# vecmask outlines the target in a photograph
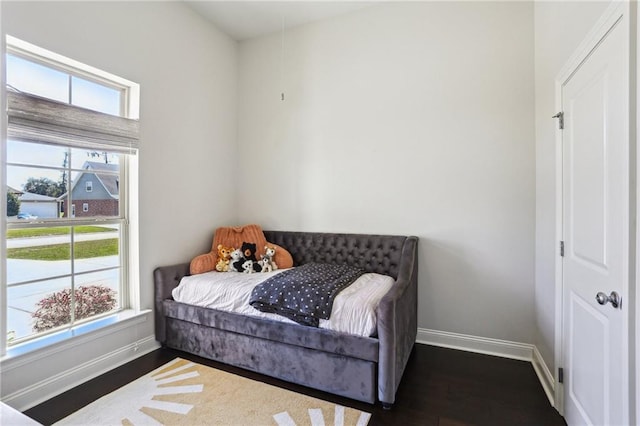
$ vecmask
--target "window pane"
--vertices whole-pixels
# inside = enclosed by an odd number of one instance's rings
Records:
[[[70,227],[52,227],[43,228],[11,229],[7,231],[7,280],[8,328],[10,335],[16,338],[27,337],[34,333],[34,316],[39,307],[38,303],[50,295],[70,287],[71,262],[70,255]],[[26,282],[30,283],[17,285]]]
[[[7,230],[7,281],[9,285],[24,282],[71,274],[70,247],[70,227],[34,227],[32,228],[11,229]]]
[[[120,235],[118,223],[109,225],[86,227],[75,227],[74,246],[74,257],[75,285],[77,296],[76,320],[86,319],[91,315],[98,315],[119,309],[119,299],[118,294],[120,287],[120,258],[119,253]],[[91,228],[91,232],[86,232],[87,228]]]
[[[7,166],[7,179],[10,192],[14,193],[19,205],[18,210],[11,208],[8,197],[7,213],[9,221],[38,218],[43,219],[53,219],[59,217],[63,202],[59,197],[64,194],[65,187],[62,183],[63,172],[57,170],[15,166]]]
[[[9,286],[7,290],[7,317],[7,327],[9,340],[24,338],[53,327],[69,323],[69,312],[68,297],[71,286],[71,277],[54,279],[21,286]]]
[[[72,79],[72,104],[78,106],[105,113],[113,115],[120,115],[121,109],[121,91],[116,89],[104,86],[97,83],[73,76]]]
[[[20,57],[8,54],[6,67],[7,79],[7,83],[20,91],[29,93],[55,100],[68,103],[68,94],[69,74],[55,70]]]
[[[12,163],[16,163],[28,165],[33,165],[55,167],[67,167],[68,156],[69,148],[45,144],[21,142],[23,141],[7,140],[7,162]]]
[[[35,192],[40,191],[41,195],[45,195],[54,196],[61,195],[56,185],[61,181],[62,175],[62,171],[53,169],[15,166],[7,166],[7,180],[10,187],[23,192]]]
[[[105,225],[103,226],[79,226],[73,227],[76,229],[74,239],[74,269],[75,273],[84,273],[109,268],[120,268],[119,247],[119,225]],[[116,278],[116,283],[120,280]]]

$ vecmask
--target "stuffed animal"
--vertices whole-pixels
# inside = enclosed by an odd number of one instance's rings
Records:
[[[234,249],[230,254],[230,261],[228,271],[231,272],[243,272],[243,266],[244,260],[241,249]]]
[[[254,243],[243,242],[241,248],[242,253],[245,259],[253,261],[257,261],[256,254],[256,244]]]
[[[218,254],[218,261],[216,265],[216,270],[220,272],[226,272],[229,270],[230,258],[230,253],[235,249],[232,247],[227,247],[220,244],[217,246]]]
[[[259,261],[258,262],[262,268],[262,272],[272,272],[273,270],[273,269],[270,264],[270,262],[266,259],[262,259]]]
[[[265,246],[265,254],[261,255],[261,259],[260,263],[262,267],[262,272],[270,272],[278,269],[277,265],[273,259],[275,255],[275,248],[267,246]]]
[[[250,274],[254,272],[254,262],[250,260],[245,260],[243,264],[242,265],[243,271],[244,273],[248,273]]]
[[[241,248],[242,254],[245,260],[249,260],[252,261],[252,267],[254,272],[262,272],[262,266],[257,262],[256,253],[256,244],[254,243],[243,242]]]

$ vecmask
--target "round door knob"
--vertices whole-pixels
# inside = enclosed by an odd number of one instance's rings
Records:
[[[621,304],[621,298],[617,292],[613,291],[609,296],[602,292],[598,292],[596,296],[596,300],[600,305],[604,305],[610,302],[613,308],[618,308]]]
[[[600,305],[604,305],[609,301],[609,297],[604,293],[602,292],[598,292],[596,296],[596,300]]]

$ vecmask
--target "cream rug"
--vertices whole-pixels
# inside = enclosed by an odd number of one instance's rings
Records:
[[[177,358],[167,364],[92,403],[60,421],[56,425],[200,425],[279,425],[283,426],[304,425],[367,425],[371,415],[361,411],[337,405],[185,360]]]

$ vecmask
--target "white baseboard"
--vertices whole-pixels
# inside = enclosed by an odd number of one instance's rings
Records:
[[[416,341],[420,343],[478,353],[498,356],[506,358],[529,361],[533,360],[533,345],[503,340],[475,336],[420,328],[419,327]]]
[[[555,378],[546,364],[542,356],[535,345],[533,348],[533,355],[532,364],[536,373],[551,404],[551,405],[555,407]]]
[[[436,346],[478,353],[531,362],[541,384],[552,406],[555,406],[554,401],[554,394],[555,380],[539,351],[535,345],[490,338],[419,328],[417,335],[416,342]]]
[[[154,336],[144,338],[78,366],[72,370],[68,370],[20,390],[3,398],[3,402],[20,411],[24,411],[87,381],[135,359],[160,347]]]

